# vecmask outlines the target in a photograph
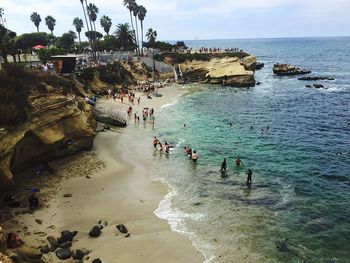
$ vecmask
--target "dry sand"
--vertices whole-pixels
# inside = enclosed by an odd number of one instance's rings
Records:
[[[154,213],[163,197],[167,194],[167,188],[159,182],[152,181],[149,176],[150,169],[143,160],[134,158],[132,164],[128,162],[128,158],[136,149],[129,149],[121,155],[122,145],[126,144],[128,128],[99,133],[94,142],[93,154],[96,169],[88,165],[89,161],[86,156],[72,165],[60,166],[65,172],[74,173],[79,166],[78,174],[83,176],[64,179],[61,183],[57,182],[53,196],[48,207],[44,207],[31,214],[19,215],[13,223],[17,222],[15,227],[27,226],[27,235],[23,237],[25,241],[37,245],[46,244],[46,235],[59,236],[60,232],[66,229],[75,230],[79,232],[73,243],[72,249],[84,248],[92,251],[89,255],[89,259],[83,262],[90,262],[95,258],[100,258],[104,263],[123,262],[204,262],[203,255],[193,246],[188,238],[176,232],[172,232],[167,222],[156,217]],[[152,107],[157,111],[162,105],[173,102],[185,91],[175,87],[168,87],[158,90],[164,96],[160,98],[148,99],[144,95],[138,93],[135,97],[142,96],[141,106],[133,105],[134,110],[141,112],[143,107]],[[125,100],[123,104],[110,99],[101,101],[100,106],[120,110],[125,112],[129,105]],[[88,238],[88,232],[100,219],[105,226],[100,237],[96,238]],[[124,224],[128,229],[131,235],[127,238],[116,229],[117,224]],[[45,262],[60,262],[53,253],[45,256]],[[85,178],[85,173],[92,170],[91,179]],[[62,196],[67,193],[71,193],[73,197],[67,198]],[[34,219],[42,219],[42,225],[37,224]]]

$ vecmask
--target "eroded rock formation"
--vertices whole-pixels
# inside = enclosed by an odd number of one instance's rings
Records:
[[[273,67],[273,73],[277,75],[283,76],[284,75],[296,75],[307,74],[311,73],[311,71],[305,70],[303,70],[294,66],[286,64],[275,64]]]

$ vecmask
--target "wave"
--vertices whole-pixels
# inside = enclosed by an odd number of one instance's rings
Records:
[[[173,100],[172,102],[165,104],[160,107],[160,109],[164,109],[175,105],[177,104],[179,100],[177,99]]]
[[[199,221],[204,218],[204,214],[194,213],[187,213],[183,212],[176,208],[172,207],[172,200],[177,194],[176,190],[171,190],[163,199],[160,203],[158,207],[154,212],[157,217],[168,221],[172,231],[177,232],[189,237],[196,249],[202,253],[205,258],[204,263],[209,263],[214,262],[215,256],[214,258],[212,251],[216,248],[206,243],[202,240],[193,232],[189,231],[185,225],[185,220],[189,219],[190,220]]]

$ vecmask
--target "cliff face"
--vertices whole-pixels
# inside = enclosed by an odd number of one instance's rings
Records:
[[[78,96],[73,92],[64,93],[60,87],[54,87],[44,82],[40,82],[41,88],[45,87],[45,93],[38,92],[34,83],[24,94],[26,117],[24,121],[19,122],[17,125],[4,127],[0,131],[0,188],[7,185],[12,182],[14,174],[27,168],[42,164],[57,158],[73,154],[83,150],[89,150],[92,146],[94,135],[95,123],[90,106],[86,104],[84,98]]]
[[[239,53],[197,54],[186,54],[174,53],[164,54],[158,58],[165,62],[173,65],[176,69],[179,76],[182,77],[185,82],[197,82],[197,81],[214,84],[221,84],[229,86],[246,87],[254,86],[255,84],[254,74],[256,63],[256,58],[245,53]],[[177,69],[180,65],[180,70]]]

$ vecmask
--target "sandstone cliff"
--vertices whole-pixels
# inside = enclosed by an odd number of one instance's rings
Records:
[[[247,87],[254,86],[255,84],[254,74],[256,63],[256,58],[247,54],[242,52],[237,53],[209,54],[164,54],[158,58],[168,63],[173,65],[177,71],[178,76],[186,82],[197,82],[197,81],[206,83],[228,85],[226,86]]]
[[[94,136],[95,122],[93,118],[91,107],[87,104],[82,96],[85,92],[78,83],[56,76],[52,76],[38,72],[34,73],[18,68],[14,69],[10,68],[0,73],[0,81],[6,81],[6,85],[0,85],[0,96],[4,98],[0,112],[0,188],[12,182],[14,174],[27,168],[39,165],[60,157],[66,156],[84,150],[89,150],[92,146]]]

